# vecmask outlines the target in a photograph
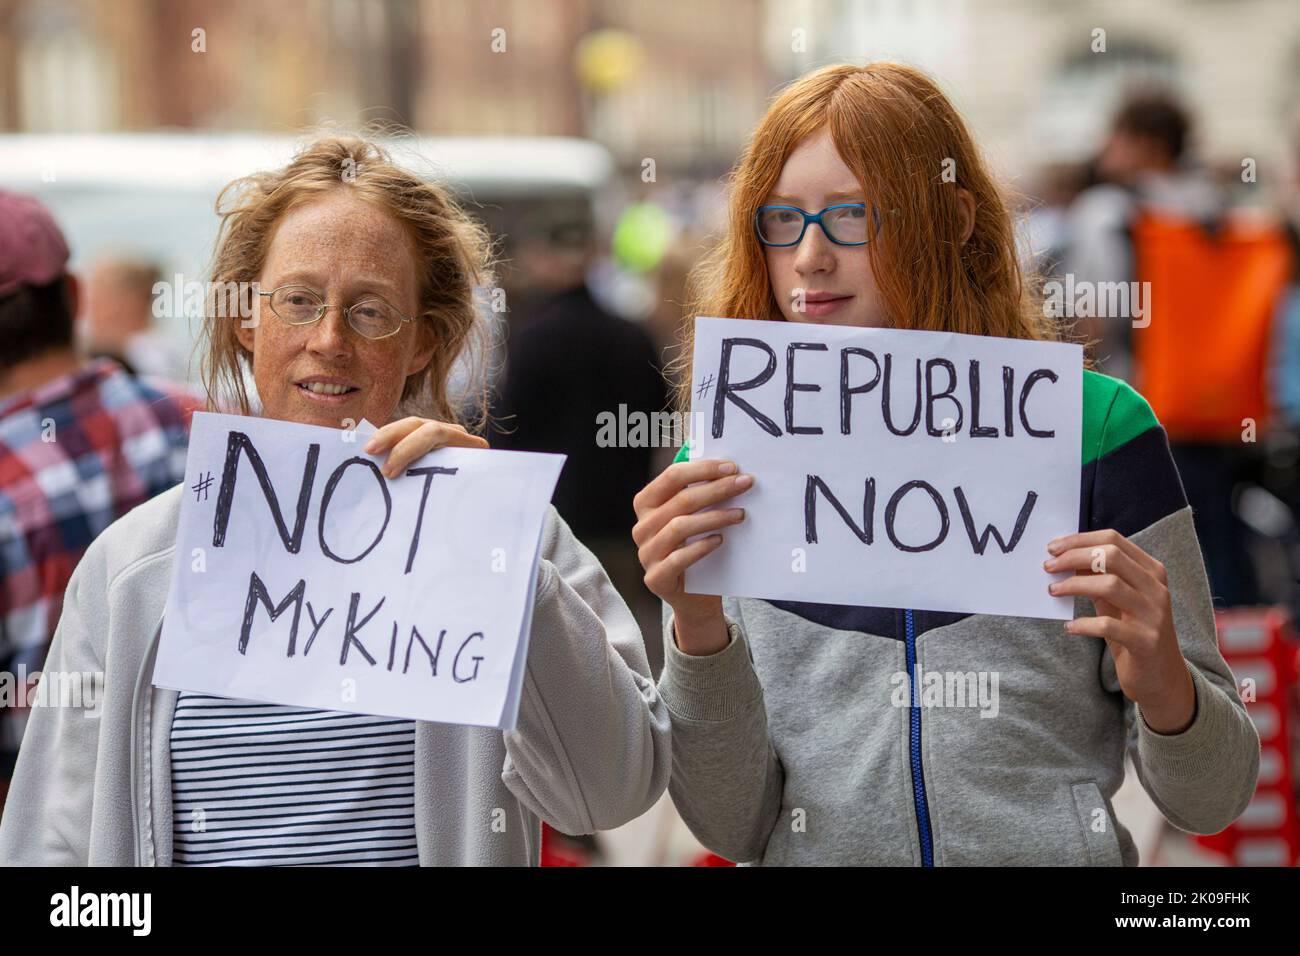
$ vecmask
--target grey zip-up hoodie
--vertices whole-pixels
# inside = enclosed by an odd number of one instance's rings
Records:
[[[532,631],[517,728],[512,731],[417,722],[415,744],[415,820],[420,864],[536,865],[540,855],[540,819],[567,833],[588,833],[621,825],[646,811],[662,794],[669,776],[671,733],[667,710],[651,679],[638,624],[593,555],[575,538],[553,507],[544,526]],[[123,516],[94,541],[72,575],[45,671],[103,673],[103,693],[96,709],[41,706],[32,709],[0,827],[0,865],[171,865],[172,857],[170,731],[177,693],[151,686],[151,675],[170,577],[183,486],[178,486]]]
[[[675,645],[670,608],[664,614],[665,667],[659,685],[673,718],[672,799],[702,844],[731,860],[769,864],[985,865],[1137,865],[1137,848],[1111,807],[1129,752],[1143,787],[1170,822],[1187,832],[1217,833],[1239,816],[1254,793],[1260,758],[1259,738],[1217,644],[1211,599],[1193,521],[1162,429],[1142,396],[1115,379],[1085,370],[1080,524],[1083,530],[1114,528],[1165,565],[1178,641],[1193,681],[1197,709],[1190,727],[1173,736],[1154,733],[1120,689],[1113,657],[1103,640],[1067,634],[1061,621],[735,598],[722,601],[731,641],[716,655],[688,656]],[[1075,599],[1075,617],[1095,615],[1091,601]]]

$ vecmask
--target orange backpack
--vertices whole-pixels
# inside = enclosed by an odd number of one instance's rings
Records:
[[[1132,328],[1135,385],[1149,402],[1172,440],[1241,442],[1247,418],[1261,434],[1270,414],[1266,375],[1274,315],[1292,274],[1291,247],[1281,223],[1229,213],[1212,230],[1194,221],[1143,208],[1130,225],[1137,280],[1150,283],[1143,321],[1149,324]]]

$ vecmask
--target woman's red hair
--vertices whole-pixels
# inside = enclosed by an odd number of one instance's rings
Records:
[[[889,324],[894,328],[948,331],[1025,339],[1056,339],[1060,331],[1037,305],[1019,263],[1011,217],[1001,189],[989,173],[962,119],[932,80],[911,66],[888,63],[827,66],[797,80],[777,96],[751,137],[731,177],[728,227],[721,241],[693,272],[688,310],[681,330],[679,404],[688,409],[695,316],[702,315],[780,321],[781,314],[769,280],[764,254],[753,230],[753,215],[776,184],[788,156],[803,139],[825,127],[884,221],[877,237],[866,247]],[[975,221],[970,238],[962,242],[964,222],[957,195],[960,186],[974,197]]]

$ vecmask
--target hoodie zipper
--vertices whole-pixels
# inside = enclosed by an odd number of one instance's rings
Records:
[[[143,775],[139,768],[141,746],[138,738],[141,727],[141,713],[145,694],[151,692],[150,678],[162,627],[161,618],[142,662],[134,688],[130,734],[130,775],[131,808],[134,831],[134,866],[144,866],[145,826],[141,811],[139,789]],[[145,746],[151,746],[150,740],[145,742]]]
[[[922,768],[920,744],[921,716],[917,678],[916,636],[913,610],[905,609],[906,655],[909,678],[909,714],[910,718],[909,743],[912,787],[922,855],[922,866],[933,867],[933,845]]]

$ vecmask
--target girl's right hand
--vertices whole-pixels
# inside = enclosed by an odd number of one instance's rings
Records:
[[[734,462],[713,459],[673,463],[634,497],[633,505],[638,520],[632,531],[647,588],[673,608],[677,645],[683,652],[694,655],[708,655],[724,649],[729,641],[720,596],[688,594],[684,589],[684,571],[691,565],[720,546],[724,538],[719,532],[685,543],[689,537],[718,531],[744,520],[743,508],[701,510],[727,501],[753,487],[752,475],[740,475]]]

